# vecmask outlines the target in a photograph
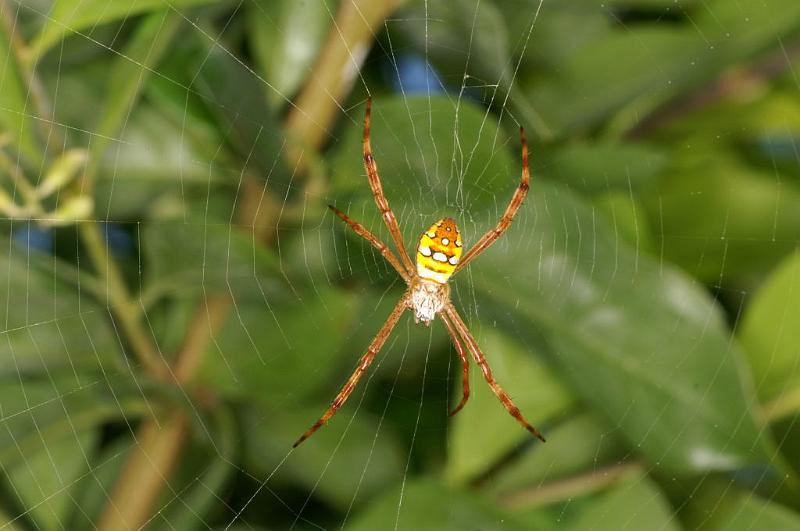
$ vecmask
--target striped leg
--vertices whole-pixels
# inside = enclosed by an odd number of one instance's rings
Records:
[[[376,336],[368,347],[367,351],[362,357],[357,366],[330,406],[315,424],[310,427],[293,445],[293,449],[299,445],[327,422],[346,401],[373,360],[382,347],[404,311],[407,307],[407,299],[405,295],[397,304]]]
[[[371,99],[367,99],[367,103],[364,123],[363,142],[363,154],[365,167],[368,175],[368,181],[377,205],[384,221],[396,246],[402,262],[409,274],[414,274],[415,268],[410,259],[403,242],[402,234],[395,216],[389,205],[382,188],[376,162],[373,156],[370,141],[371,111]]]
[[[381,254],[394,268],[400,275],[407,284],[411,281],[408,273],[403,267],[387,245],[380,240],[359,223],[353,220],[340,210],[331,205],[327,205],[331,210],[360,236],[367,240],[372,246],[379,250]]]
[[[520,138],[522,149],[522,175],[521,180],[504,214],[498,223],[495,228],[491,229],[480,238],[477,243],[468,250],[461,259],[455,270],[454,274],[461,270],[471,261],[478,256],[489,247],[508,229],[527,194],[530,183],[530,175],[528,159],[528,151],[524,129],[520,127]]]
[[[453,416],[463,408],[467,401],[470,395],[469,372],[469,362],[456,329],[447,316],[441,314],[442,320],[447,328],[452,341],[461,360],[463,369],[462,398],[458,405],[448,415]]]
[[[545,439],[537,429],[527,422],[504,389],[497,383],[488,364],[479,347],[452,303],[448,303],[444,310],[447,317],[452,321],[462,338],[466,343],[476,363],[481,369],[485,379],[495,394],[510,414],[527,430],[545,443]]]

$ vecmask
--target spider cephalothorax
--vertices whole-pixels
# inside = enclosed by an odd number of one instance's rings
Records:
[[[464,406],[469,396],[469,362],[464,349],[464,343],[491,388],[507,410],[526,429],[544,442],[543,437],[538,430],[526,421],[503,388],[496,382],[488,363],[468,328],[450,300],[449,279],[497,240],[510,225],[527,193],[529,185],[528,152],[523,129],[519,128],[522,147],[522,178],[503,216],[495,227],[487,232],[462,256],[463,245],[460,233],[453,219],[445,218],[435,223],[422,234],[416,251],[416,268],[412,263],[404,245],[400,228],[384,194],[370,144],[370,115],[371,103],[368,99],[364,124],[363,155],[369,183],[379,210],[400,256],[400,261],[389,247],[363,226],[332,206],[331,210],[361,236],[370,242],[395,269],[409,287],[363,355],[358,365],[323,416],[294,443],[295,448],[328,421],[347,399],[383,345],[405,310],[412,309],[416,321],[429,325],[438,315],[446,326],[462,363],[462,399],[450,414],[455,414]]]

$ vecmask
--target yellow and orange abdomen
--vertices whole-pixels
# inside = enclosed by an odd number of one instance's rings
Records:
[[[462,240],[458,229],[454,220],[450,218],[445,218],[436,222],[426,231],[421,235],[416,255],[417,273],[422,278],[442,284],[446,283],[455,270],[462,253]]]

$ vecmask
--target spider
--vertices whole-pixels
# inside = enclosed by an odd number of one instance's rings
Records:
[[[440,219],[421,235],[416,254],[416,268],[412,263],[406,250],[397,220],[384,194],[370,144],[371,100],[367,99],[363,136],[363,158],[369,182],[375,201],[399,254],[400,261],[389,247],[363,226],[332,205],[328,207],[359,235],[375,247],[404,280],[408,288],[368,347],[356,368],[326,411],[292,446],[297,447],[327,422],[346,401],[398,322],[405,310],[413,309],[415,321],[429,326],[438,314],[449,333],[463,367],[463,391],[461,401],[448,415],[453,416],[463,408],[470,394],[469,377],[469,363],[463,344],[481,370],[486,381],[505,408],[525,429],[544,442],[542,434],[524,418],[505,390],[496,382],[488,363],[464,321],[450,300],[449,279],[494,243],[510,226],[528,191],[530,177],[527,146],[524,131],[520,126],[520,138],[522,150],[522,175],[521,180],[504,214],[496,226],[483,235],[462,257],[463,243],[457,225],[452,218]]]

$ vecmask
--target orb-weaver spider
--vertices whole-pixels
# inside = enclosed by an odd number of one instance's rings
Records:
[[[459,271],[496,241],[510,225],[528,191],[530,177],[527,146],[523,127],[519,128],[522,151],[522,178],[504,214],[496,226],[483,235],[462,257],[462,242],[460,233],[453,219],[445,218],[436,222],[421,236],[416,255],[416,268],[412,263],[404,245],[397,220],[384,194],[370,144],[371,100],[367,100],[363,137],[363,158],[373,196],[397,248],[402,264],[388,246],[361,225],[333,206],[328,207],[358,234],[371,243],[394,268],[409,287],[368,347],[356,368],[325,413],[292,446],[297,447],[328,421],[345,402],[381,348],[406,309],[413,309],[416,321],[429,326],[438,313],[447,329],[463,365],[463,392],[461,401],[449,415],[454,415],[463,408],[470,394],[469,379],[469,363],[462,344],[463,340],[490,387],[510,414],[526,429],[541,440],[546,441],[541,433],[526,421],[507,393],[495,380],[487,361],[465,323],[450,300],[449,278]]]

